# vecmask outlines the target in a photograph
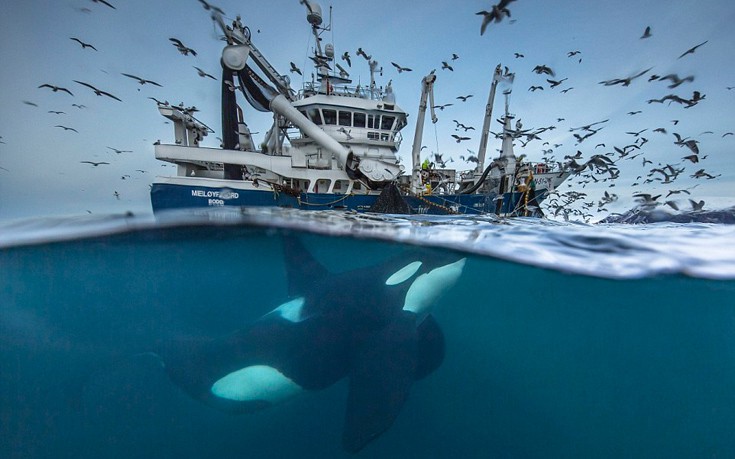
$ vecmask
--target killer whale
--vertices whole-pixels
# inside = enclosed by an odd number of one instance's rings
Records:
[[[425,377],[440,366],[444,357],[444,335],[430,311],[438,299],[458,281],[466,259],[455,256],[451,259],[424,251],[395,258],[379,265],[340,273],[331,273],[309,253],[298,238],[292,235],[284,238],[289,300],[247,326],[222,337],[170,341],[156,351],[170,380],[192,397],[221,410],[236,413],[253,412],[285,401],[303,392],[321,390],[346,377],[349,381],[342,440],[343,449],[356,453],[391,426],[407,398],[413,382]]]

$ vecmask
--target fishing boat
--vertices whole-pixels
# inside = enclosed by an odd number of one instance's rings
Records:
[[[570,175],[560,164],[531,163],[515,156],[512,142],[524,133],[518,121],[512,126],[513,115],[509,111],[507,90],[503,117],[502,146],[499,157],[485,164],[495,94],[499,83],[509,76],[498,64],[493,74],[475,168],[465,171],[443,168],[419,159],[427,109],[436,123],[432,91],[437,76],[432,72],[421,80],[421,95],[412,150],[412,162],[410,172],[401,164],[398,153],[402,140],[402,130],[407,124],[407,113],[397,105],[391,83],[382,86],[377,83],[378,63],[370,57],[370,86],[355,85],[336,61],[333,44],[322,45],[321,33],[331,29],[331,23],[325,26],[320,5],[307,0],[307,19],[315,39],[312,59],[316,75],[299,90],[292,89],[288,76],[278,72],[254,44],[249,28],[238,18],[229,26],[216,11],[212,16],[224,33],[227,43],[222,52],[222,148],[202,147],[199,142],[214,131],[195,117],[195,108],[158,103],[158,111],[173,123],[174,143],[160,143],[155,146],[155,158],[177,165],[175,176],[157,176],[151,187],[151,202],[154,213],[170,209],[233,206],[273,206],[314,210],[340,209],[367,212],[445,214],[541,215],[540,202]],[[256,144],[238,102],[238,95],[258,111],[272,114],[273,123],[261,143]]]

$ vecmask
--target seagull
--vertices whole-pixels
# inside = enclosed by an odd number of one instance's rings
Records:
[[[298,73],[298,74],[303,76],[302,73],[302,71],[292,62],[290,62],[290,67],[291,65],[290,72],[293,73]]]
[[[66,113],[62,111],[57,111],[49,110],[48,113],[57,114],[57,115],[64,114]]]
[[[341,59],[346,61],[347,62],[349,67],[351,67],[351,58],[348,51],[346,51],[342,54]]]
[[[61,128],[65,130],[66,131],[70,131],[68,130],[78,133],[78,131],[76,129],[68,127],[61,125],[57,125],[53,127],[56,127]]]
[[[359,47],[356,53],[357,55],[362,56],[367,60],[369,61],[370,60],[372,56],[366,54],[366,52],[360,47]]]
[[[459,55],[455,54],[457,53],[452,53],[451,61],[452,59],[453,61],[459,59]]]
[[[624,78],[619,78],[598,82],[606,86],[610,86],[618,84],[622,84],[624,86],[628,86],[631,84],[632,80],[637,78],[643,75],[652,69],[654,67],[651,67],[635,75]]]
[[[70,37],[70,41],[71,40],[78,42],[82,47],[82,49],[89,48],[94,49],[92,50],[98,51],[94,46],[88,43],[86,43],[79,39],[75,37]]]
[[[104,0],[91,0],[92,2],[97,3],[101,3],[113,9],[117,9],[115,7],[106,1]]]
[[[515,58],[524,58],[525,56],[523,54],[515,52],[514,54]]]
[[[192,49],[185,46],[179,39],[175,38],[169,38],[169,39],[172,43],[178,49],[180,53],[184,55],[188,55],[190,52],[193,56],[197,55],[196,51]]]
[[[672,84],[669,85],[668,88],[672,89],[677,87],[685,82],[693,82],[695,76],[691,75],[684,78],[679,78],[678,74],[669,74],[659,78],[659,81],[666,80],[671,80]]]
[[[446,61],[442,61],[442,69],[447,69],[451,71],[454,71],[453,67],[449,65]]]
[[[216,81],[218,79],[217,78],[207,73],[198,67],[197,66],[193,66],[197,71],[199,76],[203,78],[209,77],[210,78]]]
[[[353,136],[351,136],[351,130],[347,130],[343,127],[338,128],[338,132],[341,132],[346,135],[346,140],[352,140],[353,138]]]
[[[82,104],[79,104],[73,103],[72,106],[78,108],[78,109],[82,109],[86,108],[86,106]]]
[[[118,154],[127,153],[131,153],[134,151],[126,150],[121,150],[111,147],[107,146],[106,148],[107,148],[113,151]]]
[[[649,38],[652,36],[651,31],[651,27],[649,26],[647,26],[644,31],[640,39],[644,39]]]
[[[492,8],[489,12],[484,10],[475,14],[483,16],[480,33],[483,36],[490,22],[494,22],[498,23],[505,17],[511,17],[510,11],[507,7],[511,2],[516,0],[502,0],[497,4],[492,6]]]
[[[452,137],[457,141],[455,142],[459,143],[464,140],[470,140],[471,138],[469,137],[459,136],[456,134],[452,134],[451,137]]]
[[[412,69],[411,68],[403,67],[400,65],[394,62],[391,62],[391,63],[398,71],[398,73],[401,73],[405,71],[412,71]]]
[[[24,100],[22,102],[27,105],[37,107],[39,106],[35,103],[30,101]]]
[[[90,84],[76,80],[72,80],[77,83],[87,87],[93,90],[97,96],[106,96],[122,102],[122,100],[115,96],[110,93],[100,90],[96,88]]]
[[[220,8],[203,0],[199,0],[205,10],[212,11],[219,14],[224,16],[225,12]]]
[[[84,161],[80,161],[80,163],[83,163],[90,164],[95,167],[99,166],[100,165],[107,165],[111,164],[107,162],[102,162]]]
[[[52,85],[48,84],[43,84],[39,86],[38,87],[38,88],[42,88],[46,87],[50,88],[54,92],[62,91],[67,93],[73,96],[73,94],[69,89],[62,87]]]
[[[438,109],[443,111],[445,108],[454,105],[451,103],[447,103],[449,104],[437,105],[432,106],[432,108]]]
[[[692,54],[700,47],[709,42],[708,41],[707,39],[706,41],[694,46],[683,53],[677,58],[679,59],[687,55],[688,54]]]
[[[142,78],[134,75],[125,73],[121,73],[122,75],[127,77],[133,79],[137,80],[140,85],[151,84],[155,86],[161,87],[163,86],[154,81],[145,79]]]
[[[557,80],[559,81],[555,80],[548,79],[546,80],[550,85],[550,89],[552,89],[561,84],[566,80],[569,78],[563,78],[565,79]]]
[[[703,200],[698,201],[700,202],[696,202],[691,199],[689,199],[690,204],[691,204],[693,212],[694,211],[698,211],[702,210],[705,204],[705,201]]]
[[[468,95],[464,96],[457,96],[456,99],[461,100],[464,102],[465,102],[470,98],[474,96],[471,94]]]
[[[537,65],[532,71],[538,74],[547,74],[551,76],[555,75],[554,71],[549,67],[545,65]]]

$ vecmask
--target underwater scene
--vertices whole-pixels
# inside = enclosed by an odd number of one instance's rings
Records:
[[[343,214],[270,211],[151,221],[127,216],[5,224],[0,238],[0,456],[8,458],[341,457],[731,457],[735,454],[735,281],[734,226],[717,224],[588,225],[520,219],[398,217]]]

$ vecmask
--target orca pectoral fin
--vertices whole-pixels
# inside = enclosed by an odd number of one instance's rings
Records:
[[[350,375],[349,390],[343,436],[343,446],[345,450],[355,453],[362,449],[365,445],[379,436],[391,426],[407,398],[411,386],[415,378],[417,359],[418,336],[415,313],[403,312],[400,317],[367,339],[355,357]]]

